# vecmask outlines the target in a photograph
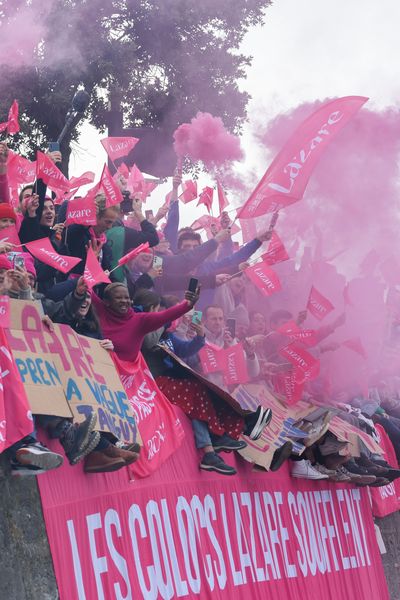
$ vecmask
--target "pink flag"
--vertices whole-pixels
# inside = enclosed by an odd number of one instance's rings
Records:
[[[242,233],[243,239],[243,243],[246,243],[251,241],[256,237],[257,233],[257,228],[255,220],[249,220],[245,219],[247,220],[239,220],[240,226]]]
[[[218,218],[210,216],[211,215],[204,215],[194,221],[190,227],[194,230],[197,231],[195,230],[206,229],[204,230],[210,229],[212,225],[218,226],[219,228],[219,222]]]
[[[224,374],[224,383],[227,385],[234,385],[248,382],[249,381],[245,355],[242,344],[240,343],[225,349],[221,349],[220,359],[224,364],[223,372]]]
[[[24,244],[25,246],[32,255],[40,261],[56,269],[63,273],[67,273],[82,260],[80,258],[62,255],[58,254],[54,249],[49,239],[50,238],[44,238]]]
[[[279,350],[279,354],[296,367],[301,370],[304,376],[304,379],[310,379],[314,377],[320,361],[317,359],[300,345],[296,342],[293,342]]]
[[[14,100],[9,110],[8,116],[8,120],[6,122],[0,123],[0,132],[1,132],[7,129],[8,134],[14,134],[19,132],[20,130],[18,119],[18,115],[19,111],[18,102]]]
[[[307,329],[309,330],[301,329],[294,320],[292,320],[285,323],[277,329],[278,332],[289,337],[291,340],[300,342],[308,347],[312,347],[316,345],[318,341],[315,330]]]
[[[149,244],[150,243],[146,242],[142,244],[141,244],[122,257],[118,260],[118,265],[121,266],[126,263],[128,262],[140,254],[140,253],[145,252],[149,249]]]
[[[348,348],[357,353],[365,359],[367,359],[367,354],[363,345],[359,337],[355,338],[354,338],[346,340],[342,342],[342,345]]]
[[[290,258],[282,242],[277,233],[273,230],[271,239],[266,253],[262,255],[262,259],[266,264],[271,265],[288,260]]]
[[[5,295],[0,295],[0,328],[9,328],[10,326],[10,297]]]
[[[95,194],[89,192],[85,197],[69,201],[67,209],[66,220],[66,225],[77,224],[88,226],[96,225],[97,220],[96,215],[96,206],[94,198]]]
[[[39,151],[38,150],[37,155],[36,174],[37,178],[41,178],[52,190],[57,191],[55,190],[69,191],[70,185],[68,180],[48,156]]]
[[[203,373],[206,375],[211,373],[218,372],[224,370],[223,352],[221,348],[216,346],[212,344],[206,343],[203,347],[198,354],[202,368]]]
[[[209,212],[211,212],[211,209],[213,201],[213,188],[206,186],[202,191],[199,197],[198,203],[197,206],[204,204]]]
[[[328,314],[334,310],[332,303],[312,286],[309,297],[307,305],[307,309],[313,316],[319,320],[324,319]]]
[[[224,191],[218,180],[217,183],[218,200],[219,206],[219,213],[220,215],[229,204]]]
[[[299,382],[299,372],[298,368],[294,367],[287,371],[279,371],[273,378],[273,383],[275,391],[284,397],[288,405],[292,405],[298,402],[302,397],[304,386],[304,382]]]
[[[343,298],[345,306],[353,306],[353,304],[350,297],[349,290],[349,283],[346,283],[346,284],[343,290]]]
[[[134,137],[106,137],[100,141],[112,162],[119,158],[127,156],[129,153],[136,145],[139,141],[139,139]]]
[[[123,162],[118,166],[117,173],[121,174],[125,179],[128,179],[129,175],[129,169],[127,165]]]
[[[257,217],[269,212],[274,212],[301,199],[311,175],[320,157],[325,149],[368,99],[367,97],[349,96],[334,100],[324,104],[300,125],[276,157],[239,213],[241,219]]]
[[[8,169],[8,176],[10,187],[16,186],[19,184],[26,184],[34,181],[36,176],[36,161],[32,162],[25,158],[9,150]]]
[[[123,199],[122,193],[120,189],[113,179],[113,178],[106,164],[105,163],[100,181],[100,185],[104,192],[106,197],[106,206],[107,208],[111,206],[119,204]]]
[[[131,169],[128,180],[128,188],[130,188],[133,193],[138,193],[142,192],[145,184],[144,177],[139,168],[134,164]]]
[[[100,283],[111,283],[110,279],[106,274],[101,267],[97,258],[92,248],[89,247],[87,254],[86,262],[84,272],[84,279],[90,291],[95,285],[97,285]]]
[[[247,277],[267,296],[269,296],[281,290],[281,284],[278,276],[265,262],[261,262],[249,267],[244,271]]]
[[[89,171],[88,172],[84,172],[81,176],[77,177],[71,177],[69,181],[70,187],[70,189],[78,190],[81,186],[89,184],[93,182],[95,178],[95,174],[93,172]]]
[[[192,201],[197,198],[197,181],[188,180],[183,182],[182,183],[182,192],[179,197],[180,200],[185,204]]]
[[[1,230],[0,231],[0,243],[7,243],[12,244],[16,246],[20,246],[21,244],[17,231],[17,229],[15,225],[13,225],[8,227]]]

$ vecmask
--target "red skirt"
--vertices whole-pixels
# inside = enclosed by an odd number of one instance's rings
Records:
[[[172,403],[180,407],[183,412],[190,418],[206,422],[211,432],[216,435],[222,435],[225,433],[234,439],[238,439],[244,428],[244,419],[237,413],[233,410],[231,406],[222,400],[214,402],[206,386],[196,379],[176,379],[166,376],[160,376],[155,379],[158,386],[168,399]]]

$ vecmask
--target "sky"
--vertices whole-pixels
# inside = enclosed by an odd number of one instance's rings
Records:
[[[398,59],[400,55],[400,37],[398,31],[400,20],[400,0],[289,0],[276,0],[266,12],[265,24],[251,29],[244,39],[241,50],[246,54],[253,56],[253,61],[247,72],[247,78],[239,83],[252,97],[248,109],[249,121],[245,127],[242,142],[246,155],[243,163],[237,169],[249,177],[251,187],[255,187],[273,157],[256,143],[253,134],[279,113],[292,109],[303,102],[330,97],[350,95],[364,95],[370,98],[368,106],[377,109],[399,104],[400,86]],[[76,175],[87,169],[94,170],[99,176],[106,156],[99,142],[99,137],[93,128],[85,123],[79,142],[79,151],[74,151],[71,163],[71,174]],[[151,201],[155,209],[161,204],[169,186],[161,186],[152,196]],[[204,179],[204,185],[210,184],[210,180]],[[82,170],[82,160],[86,166]]]

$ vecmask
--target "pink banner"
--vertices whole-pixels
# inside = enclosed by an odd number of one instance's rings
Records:
[[[278,276],[265,262],[261,262],[245,269],[245,274],[252,282],[258,288],[267,296],[269,296],[281,290],[281,284]]]
[[[159,468],[181,444],[184,437],[184,431],[180,420],[177,415],[175,408],[158,388],[141,354],[135,363],[120,360],[113,354],[114,361],[135,416],[139,432],[144,443],[139,460],[130,466],[130,469],[135,476],[142,478],[148,476]]]
[[[321,155],[329,144],[358,111],[368,99],[367,97],[349,96],[334,100],[323,105],[302,123],[278,154],[249,198],[238,214],[240,219],[248,219],[279,210],[301,199],[313,171]]]
[[[370,488],[372,504],[372,511],[374,516],[380,517],[384,517],[392,513],[400,510],[400,483],[399,479],[397,479],[387,485],[376,488]],[[398,468],[398,464],[393,446],[390,440],[382,426],[378,424],[375,426],[379,439],[379,445],[384,451],[384,458],[390,465],[396,469]]]
[[[146,479],[132,481],[126,468],[111,474],[84,475],[82,466],[71,467],[67,464],[56,470],[38,477],[47,531],[61,600],[129,599],[190,598],[221,600],[264,600],[283,599],[366,600],[390,600],[377,546],[367,490],[347,485],[292,479],[285,464],[277,473],[254,472],[251,465],[231,454],[225,454],[224,459],[239,471],[233,478],[198,470],[199,457],[195,448],[190,425],[183,415],[186,436],[182,446],[159,470]]]

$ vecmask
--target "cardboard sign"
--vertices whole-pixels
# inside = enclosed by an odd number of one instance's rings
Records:
[[[73,417],[75,421],[80,422],[93,410],[97,413],[98,419],[96,428],[101,431],[110,432],[120,439],[128,441],[140,441],[134,415],[110,354],[102,348],[97,340],[78,335],[67,325],[54,325],[54,332],[50,332],[41,322],[42,314],[40,303],[17,300],[11,300],[11,328],[7,332],[7,337],[33,412],[64,417]]]

